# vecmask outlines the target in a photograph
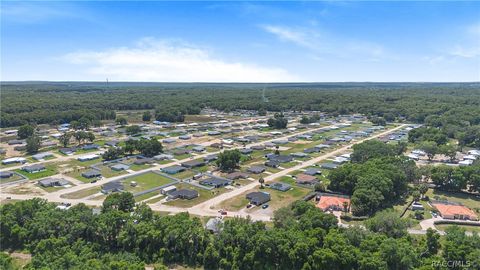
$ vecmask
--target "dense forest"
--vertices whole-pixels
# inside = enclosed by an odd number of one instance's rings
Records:
[[[28,200],[0,206],[1,219],[0,228],[1,250],[26,250],[34,256],[25,269],[145,269],[145,264],[154,265],[155,269],[167,269],[166,265],[179,264],[192,267],[202,266],[206,269],[317,269],[321,270],[352,269],[370,270],[383,269],[397,270],[408,269],[444,269],[443,265],[453,261],[458,263],[449,269],[475,269],[480,263],[480,237],[476,234],[468,237],[460,227],[450,227],[442,238],[431,229],[426,235],[416,236],[409,235],[406,230],[407,226],[397,215],[388,210],[378,213],[366,223],[366,229],[357,227],[345,228],[338,227],[337,220],[333,215],[324,213],[310,203],[298,201],[275,212],[273,225],[239,218],[226,220],[218,234],[213,234],[205,230],[200,219],[184,213],[171,216],[163,216],[153,212],[146,204],[135,205],[131,193],[110,194],[105,200],[101,213],[94,214],[91,209],[81,204],[66,210],[57,209],[55,204],[38,199]],[[15,269],[11,259],[4,253],[0,253],[0,265],[5,269]]]
[[[72,82],[58,83],[37,82],[26,83],[2,82],[1,87],[1,127],[18,126],[27,123],[57,123],[68,122],[85,117],[92,120],[115,119],[115,110],[155,110],[157,119],[162,120],[183,121],[183,114],[198,114],[202,108],[207,107],[227,111],[241,109],[278,111],[291,110],[316,110],[334,114],[361,113],[371,116],[381,117],[388,121],[399,119],[420,123],[427,121],[438,126],[443,124],[476,125],[480,123],[480,84],[476,83],[352,83],[258,84],[142,83],[79,83]],[[263,102],[262,93],[264,88],[269,102]]]

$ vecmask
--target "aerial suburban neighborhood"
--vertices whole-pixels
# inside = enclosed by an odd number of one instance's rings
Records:
[[[0,211],[0,269],[145,270],[470,270],[480,269],[480,26],[480,1],[65,1],[4,1],[0,3]]]

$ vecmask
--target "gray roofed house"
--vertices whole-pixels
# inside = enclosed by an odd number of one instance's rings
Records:
[[[82,173],[82,176],[86,178],[89,178],[100,177],[101,175],[100,171],[97,170],[93,170],[93,169]]]
[[[171,166],[160,169],[164,172],[168,174],[175,174],[186,170],[186,168],[182,166],[176,165]]]
[[[315,147],[311,147],[313,148],[307,148],[303,150],[303,152],[308,154],[309,153],[315,153],[320,151],[320,149]]]
[[[181,163],[182,166],[185,167],[189,168],[200,167],[205,165],[205,161],[201,160],[193,160],[189,161]]]
[[[39,181],[39,184],[44,187],[45,187],[64,186],[70,184],[70,182],[62,178],[46,178]]]
[[[266,192],[251,192],[246,195],[246,199],[248,199],[249,200],[251,204],[258,206],[267,202],[270,201],[270,194]]]
[[[280,163],[278,161],[274,160],[269,160],[265,162],[264,165],[268,167],[275,168],[279,167],[280,165]]]
[[[125,164],[120,163],[118,164],[112,165],[110,168],[115,171],[129,170],[127,169],[131,168],[129,166]]]
[[[53,155],[52,153],[48,152],[42,152],[44,153],[40,153],[33,155],[32,156],[33,159],[38,160],[44,159],[48,157],[52,157]]]
[[[16,139],[8,141],[8,145],[15,145],[22,144],[26,142],[26,140],[19,140]]]
[[[163,140],[162,141],[162,142],[167,144],[172,143],[174,143],[176,140],[173,138],[167,138]]]
[[[320,165],[321,168],[328,169],[334,169],[338,167],[338,164],[332,163],[324,163]]]
[[[256,150],[264,150],[265,148],[265,146],[263,145],[255,145],[251,147],[251,149]]]
[[[254,151],[250,148],[243,148],[239,150],[241,154],[249,154],[253,152]]]
[[[210,162],[218,159],[218,156],[216,154],[212,154],[212,155],[205,156],[204,159],[205,162]]]
[[[219,178],[213,177],[206,179],[199,182],[199,183],[203,185],[210,186],[217,188],[229,185],[233,181],[226,179]]]
[[[114,147],[119,143],[119,141],[113,140],[111,141],[104,142],[106,143],[103,145]]]
[[[265,156],[267,157],[266,158],[270,160],[270,161],[274,161],[280,163],[285,163],[293,161],[293,157],[290,155],[280,155],[270,154]]]
[[[195,198],[199,196],[199,195],[198,191],[191,189],[179,189],[181,190],[176,190],[169,193],[168,194],[169,198],[174,199],[180,198],[181,199],[186,199],[190,200]]]
[[[307,157],[309,156],[305,153],[300,152],[296,152],[296,153],[289,154],[293,157],[302,158]]]
[[[205,151],[205,147],[200,145],[196,146],[191,149],[196,152],[201,152]]]
[[[40,164],[37,164],[28,166],[22,168],[22,170],[27,172],[30,173],[34,173],[46,170],[46,167],[44,165]]]
[[[290,190],[291,186],[291,185],[284,183],[278,182],[277,182],[270,184],[270,188],[284,192]]]
[[[115,192],[122,192],[124,189],[124,187],[122,183],[118,181],[110,181],[112,182],[108,182],[102,185],[101,192],[105,194],[107,194]]]
[[[191,136],[189,135],[182,135],[178,137],[179,139],[183,140],[187,140],[191,139]]]
[[[0,178],[2,178],[3,179],[12,177],[14,173],[10,171],[2,171],[4,172],[0,172]]]
[[[97,144],[89,144],[85,145],[81,148],[84,150],[91,150],[98,149],[101,147]]]
[[[263,166],[253,166],[249,168],[248,167],[247,171],[252,173],[257,174],[264,172],[267,169]]]
[[[245,179],[249,177],[249,174],[244,172],[233,172],[229,174],[225,177],[231,180],[242,179],[240,178]]]
[[[174,158],[174,156],[173,155],[165,154],[160,154],[155,156],[154,155],[153,159],[158,160],[170,160]]]
[[[319,174],[321,174],[321,170],[320,170],[316,168],[307,168],[303,173],[307,175],[311,175],[312,176]]]
[[[76,152],[76,148],[74,147],[70,147],[68,148],[60,148],[59,151],[60,152],[65,155],[71,155]]]
[[[175,149],[171,152],[175,155],[181,155],[190,154],[192,151],[188,149],[182,148],[177,148],[179,149]]]
[[[153,163],[153,159],[151,158],[137,158],[133,163],[136,165],[143,165]]]

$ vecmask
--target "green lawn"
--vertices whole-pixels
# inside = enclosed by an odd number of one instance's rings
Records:
[[[100,187],[91,187],[93,188],[88,188],[77,191],[72,193],[68,193],[60,196],[63,198],[70,199],[78,199],[86,197],[100,192]]]
[[[32,180],[46,177],[54,175],[58,173],[56,167],[52,165],[48,165],[44,167],[46,167],[46,170],[34,173],[29,173],[20,169],[14,170],[17,172],[25,176],[29,179]]]
[[[454,225],[465,229],[466,231],[475,232],[476,232],[480,234],[480,226],[475,226],[463,225]],[[438,224],[434,226],[439,230],[444,231],[445,231],[449,226],[455,226],[450,224]]]
[[[23,178],[17,174],[14,174],[12,177],[8,178],[0,178],[0,182],[1,184],[6,183],[17,181],[23,179],[25,178]]]
[[[479,208],[480,208],[480,198],[475,197],[475,196],[462,193],[458,193],[442,191],[438,190],[429,189],[426,194],[426,196],[429,196],[430,200],[435,200],[436,197],[441,200],[446,200],[454,202],[458,202],[472,209]]]
[[[159,195],[159,194],[158,190],[157,192],[151,192],[138,196],[135,197],[135,201],[138,202],[140,202],[148,199],[154,196]],[[162,196],[161,198],[163,198]]]
[[[131,164],[130,167],[130,169],[134,171],[138,171],[150,168],[151,166],[152,165],[145,164],[141,165]]]
[[[195,175],[196,173],[194,171],[187,169],[188,170],[171,175],[175,178],[180,179],[184,179],[189,178]]]
[[[132,192],[130,193],[135,193],[153,188],[167,184],[172,182],[172,180],[166,177],[161,175],[154,172],[148,172],[135,176],[126,178],[122,182],[124,183],[125,191]],[[133,181],[137,182],[137,186],[133,187],[129,184]]]

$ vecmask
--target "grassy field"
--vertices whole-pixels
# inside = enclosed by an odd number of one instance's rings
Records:
[[[131,164],[130,167],[130,169],[134,171],[138,171],[150,168],[151,166],[152,165],[145,164],[141,165]]]
[[[454,225],[464,229],[467,231],[474,232],[476,232],[480,234],[480,226],[475,226],[461,225]],[[450,224],[437,224],[439,225],[435,225],[435,226],[438,230],[445,231],[448,227],[453,226],[455,226]]]
[[[135,197],[135,201],[138,202],[140,202],[148,199],[159,194],[159,192],[157,191],[155,192],[151,192],[138,196]],[[162,198],[164,197],[159,197]]]
[[[253,189],[243,193],[235,197],[225,201],[220,204],[219,207],[230,211],[237,211],[247,206],[249,202],[245,197],[247,193],[258,191],[266,192],[270,193],[272,201],[268,202],[270,210],[275,210],[285,206],[297,200],[301,199],[311,191],[311,190],[299,187],[293,187],[288,191],[284,192],[267,188],[262,189],[258,188]],[[256,211],[258,208],[255,208]]]
[[[185,200],[179,199],[175,200],[165,203],[167,205],[186,208],[194,206],[200,203],[210,199],[214,197],[223,193],[227,192],[228,190],[224,188],[220,188],[212,190],[208,190],[186,184],[176,184],[177,190],[182,189],[191,189],[195,190],[199,192],[199,197],[196,198],[191,200]]]
[[[188,170],[171,175],[175,178],[180,179],[184,179],[189,178],[195,175],[196,173],[194,171],[187,169]]]
[[[77,191],[72,193],[68,193],[60,196],[63,198],[70,199],[78,199],[86,197],[100,192],[100,187],[91,187],[93,188],[88,188]]]
[[[164,196],[159,196],[161,197],[155,197],[157,198],[150,199],[146,201],[145,202],[149,204],[152,204],[158,202],[163,199],[164,199]]]
[[[150,189],[167,184],[172,182],[172,180],[166,177],[156,173],[152,172],[148,172],[135,176],[129,177],[121,181],[124,183],[125,191],[132,192],[130,193],[135,193]],[[129,184],[134,180],[137,184],[134,188]]]
[[[480,198],[475,197],[475,196],[462,193],[458,193],[442,191],[438,190],[429,189],[426,194],[429,198],[434,200],[437,198],[441,200],[447,200],[449,201],[461,203],[466,206],[472,209],[479,208],[480,208]]]
[[[44,167],[46,167],[46,170],[34,173],[29,173],[20,169],[14,170],[17,172],[25,176],[29,179],[31,180],[38,179],[54,175],[58,173],[55,166],[51,165],[48,165]]]
[[[17,174],[14,174],[12,177],[8,178],[0,178],[0,182],[1,184],[6,183],[17,181],[23,179],[25,178],[23,178]]]

